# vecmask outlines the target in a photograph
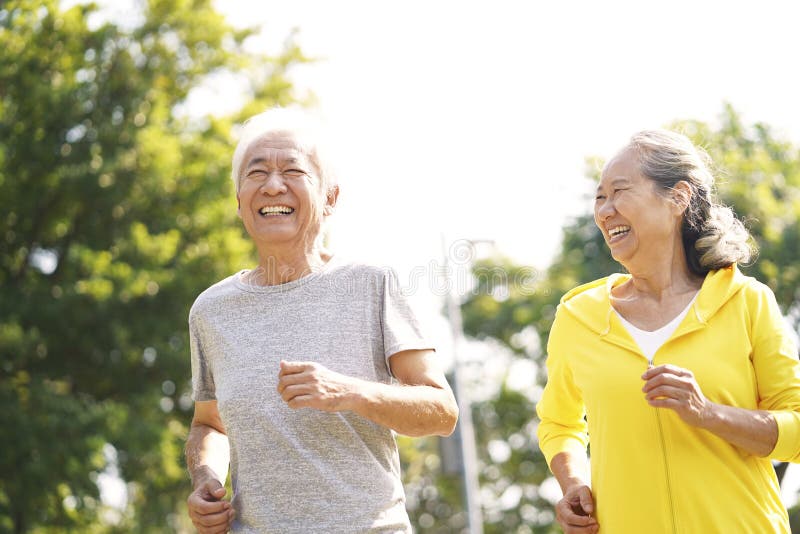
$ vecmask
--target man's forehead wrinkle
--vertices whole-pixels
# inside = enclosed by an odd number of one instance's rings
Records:
[[[304,152],[306,147],[306,143],[295,135],[290,133],[285,134],[281,133],[271,132],[263,135],[251,141],[249,148],[258,147],[262,149],[267,148],[271,148],[281,150],[290,150],[298,152]]]

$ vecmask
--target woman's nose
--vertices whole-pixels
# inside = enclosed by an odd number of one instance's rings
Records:
[[[596,216],[599,221],[603,221],[605,220],[615,213],[615,210],[612,199],[606,198],[601,201],[597,206],[596,211]]]

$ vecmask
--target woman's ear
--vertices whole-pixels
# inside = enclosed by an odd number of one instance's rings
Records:
[[[688,182],[682,180],[675,184],[672,189],[672,198],[673,202],[680,213],[683,214],[690,205],[692,194],[692,188]]]

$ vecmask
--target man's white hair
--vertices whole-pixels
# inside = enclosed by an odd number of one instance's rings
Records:
[[[240,189],[243,161],[245,154],[252,143],[269,133],[278,132],[291,133],[299,147],[305,154],[314,166],[324,190],[328,191],[337,184],[336,179],[328,159],[324,154],[323,141],[323,130],[320,122],[304,111],[296,108],[286,108],[276,107],[253,116],[244,122],[241,126],[240,136],[233,155],[231,176],[237,195]]]

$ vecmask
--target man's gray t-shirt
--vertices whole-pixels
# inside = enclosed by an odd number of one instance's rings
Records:
[[[339,263],[333,259],[320,271],[279,286],[255,286],[244,283],[240,272],[205,290],[193,304],[189,319],[191,344],[193,395],[195,401],[217,400],[219,412],[230,442],[233,503],[237,516],[233,532],[261,533],[410,532],[394,432],[353,413],[289,408],[276,391],[280,360],[317,362],[336,372],[370,381],[392,383],[388,360],[394,354],[403,350],[431,348],[398,288],[396,276],[390,270],[363,265]]]

